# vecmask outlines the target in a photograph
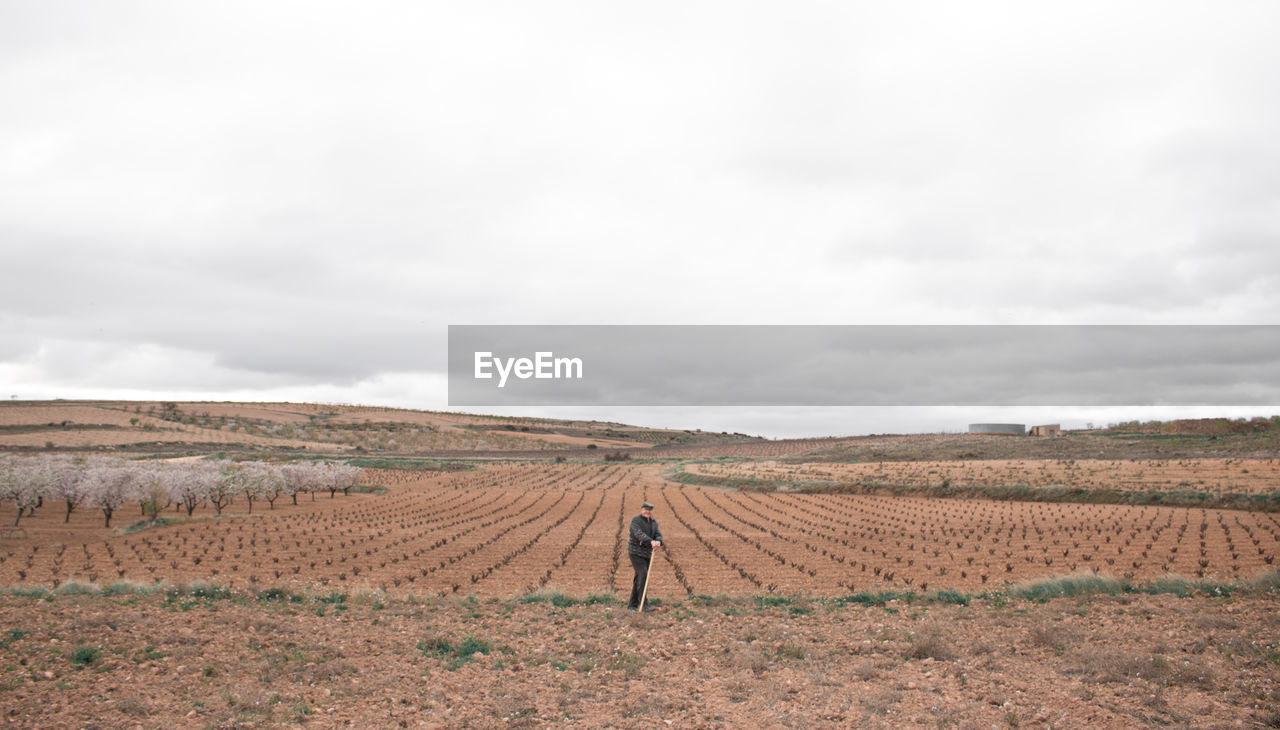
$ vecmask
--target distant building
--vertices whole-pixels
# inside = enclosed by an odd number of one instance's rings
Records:
[[[1031,436],[1053,437],[1061,436],[1062,433],[1060,424],[1048,424],[1046,425],[1037,425],[1031,427]]]
[[[1026,431],[1025,424],[997,423],[980,423],[978,424],[969,424],[969,433],[991,434],[1014,435],[1024,435]]]

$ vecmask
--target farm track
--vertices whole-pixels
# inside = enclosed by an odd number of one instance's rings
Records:
[[[0,533],[0,584],[49,586],[75,580],[107,585],[121,579],[141,582],[206,580],[238,587],[279,587],[314,590],[377,588],[400,594],[514,597],[540,590],[576,594],[626,592],[632,575],[625,551],[626,527],[640,501],[653,501],[668,545],[654,562],[651,588],[655,596],[794,594],[830,596],[862,591],[983,591],[1046,576],[1089,571],[1144,581],[1169,574],[1237,582],[1272,569],[1280,546],[1280,519],[1270,513],[1173,507],[996,502],[987,500],[829,494],[755,493],[664,482],[659,464],[496,464],[471,472],[405,472],[370,470],[366,477],[387,487],[386,494],[309,498],[244,515],[238,503],[219,520],[198,510],[194,521],[123,535],[101,527],[101,515],[79,509],[64,526],[59,504],[44,506],[12,534]]]

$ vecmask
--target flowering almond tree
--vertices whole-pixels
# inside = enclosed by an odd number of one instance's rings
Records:
[[[42,504],[44,496],[52,491],[55,474],[51,464],[44,458],[25,458],[9,457],[0,467],[0,500],[14,502],[17,509],[13,527],[17,527],[24,514],[33,514],[35,509]]]
[[[88,466],[84,458],[73,458],[61,456],[54,458],[53,470],[54,476],[52,495],[64,499],[66,506],[64,523],[68,523],[73,510],[87,499],[86,480]]]
[[[220,466],[216,462],[198,461],[171,465],[169,485],[174,500],[179,502],[186,509],[187,515],[191,516],[195,508],[207,501],[220,475]]]
[[[349,490],[357,484],[362,471],[359,467],[352,466],[348,464],[339,464],[335,466],[337,473],[335,477],[340,489],[344,492],[344,496],[349,494]]]
[[[310,492],[314,495],[315,470],[310,465],[296,464],[288,464],[281,467],[279,471],[284,484],[283,493],[291,497],[293,505],[297,505],[297,497],[298,493]]]
[[[218,468],[217,476],[210,485],[207,499],[214,507],[217,515],[221,515],[222,509],[231,502],[235,494],[240,491],[244,476],[239,464],[227,461],[214,461]]]
[[[0,502],[12,503],[16,509],[15,528],[47,498],[61,498],[66,504],[64,523],[69,522],[73,510],[82,504],[102,509],[108,528],[115,512],[127,502],[137,502],[144,517],[154,522],[171,503],[185,508],[189,517],[199,505],[209,502],[219,515],[239,495],[244,497],[251,512],[254,499],[266,499],[273,510],[277,498],[288,494],[296,505],[298,493],[328,490],[332,498],[341,489],[346,495],[357,482],[362,470],[345,464],[324,462],[282,465],[226,461],[136,462],[113,456],[70,457],[62,455],[19,456],[0,453]]]
[[[247,462],[236,465],[239,472],[236,479],[239,492],[245,497],[248,507],[248,513],[252,513],[253,500],[258,497],[265,497],[267,489],[274,476],[274,472],[270,466],[259,462]],[[278,492],[270,499],[271,503],[278,496]]]
[[[156,522],[160,512],[173,502],[171,483],[174,471],[166,465],[150,463],[135,467],[135,473],[137,481],[137,495],[143,515],[149,522]]]
[[[286,493],[286,483],[280,466],[269,464],[260,464],[260,471],[255,476],[258,482],[258,492],[261,497],[268,501],[270,509],[274,509],[274,502],[281,496]]]
[[[127,502],[137,499],[139,478],[136,465],[120,459],[98,459],[91,463],[85,483],[88,503],[101,509],[105,517],[104,527],[110,527],[110,522],[114,512]]]
[[[339,463],[323,462],[316,465],[319,474],[324,475],[320,480],[328,490],[332,499],[338,490],[343,490],[344,496],[349,494],[349,489],[357,483],[361,470],[357,467]]]

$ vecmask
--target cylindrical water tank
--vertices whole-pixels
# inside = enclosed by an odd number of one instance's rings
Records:
[[[969,433],[1025,435],[1025,424],[999,423],[979,423],[979,424],[969,424]]]

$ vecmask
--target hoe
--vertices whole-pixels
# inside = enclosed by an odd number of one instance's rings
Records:
[[[649,565],[646,571],[644,587],[642,594],[641,600],[637,608],[637,612],[643,612],[646,605],[647,590],[649,585],[649,579],[652,569],[652,565],[658,551],[656,550],[652,550]]]

